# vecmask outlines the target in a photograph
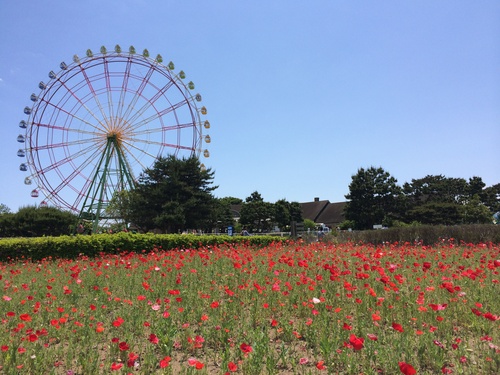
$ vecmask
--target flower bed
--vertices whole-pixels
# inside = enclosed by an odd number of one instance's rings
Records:
[[[500,246],[493,244],[459,245],[447,242],[438,246],[392,245],[378,246],[347,244],[302,243],[282,242],[261,247],[248,244],[203,246],[199,248],[167,251],[158,249],[79,257],[72,259],[56,258],[0,263],[0,282],[4,289],[0,305],[0,373],[61,374],[132,373],[213,374],[309,374],[322,373],[355,374],[500,373],[500,309],[499,292]]]

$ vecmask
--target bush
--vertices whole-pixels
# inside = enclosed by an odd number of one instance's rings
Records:
[[[53,237],[21,238],[8,238],[0,240],[0,260],[30,259],[35,260],[47,258],[74,258],[80,255],[95,256],[101,253],[110,253],[131,252],[138,253],[155,249],[168,250],[194,248],[219,245],[231,243],[246,243],[250,245],[261,247],[280,240],[273,236],[249,236],[205,235],[201,236],[195,235],[163,234],[137,234],[121,232],[116,234],[106,234],[84,235]]]
[[[450,226],[438,225],[434,226],[430,225],[414,225],[398,227],[393,227],[385,230],[347,231],[340,232],[337,238],[339,242],[360,242],[378,244],[385,242],[395,243],[396,242],[403,243],[407,242],[412,243],[421,243],[425,245],[432,245],[444,240],[452,240],[456,243],[486,243],[490,242],[495,243],[500,243],[500,226],[491,224],[474,224],[470,225],[462,225]]]

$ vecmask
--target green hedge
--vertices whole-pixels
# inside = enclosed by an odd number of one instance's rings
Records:
[[[486,224],[474,224],[472,225],[462,225],[450,226],[438,225],[434,226],[430,225],[420,225],[404,227],[397,227],[379,230],[355,231],[351,232],[345,231],[339,232],[336,239],[340,242],[360,242],[378,244],[385,242],[393,243],[396,242],[403,243],[407,242],[412,243],[419,242],[425,245],[433,245],[443,240],[453,239],[455,243],[500,243],[500,225]]]
[[[139,252],[148,251],[155,249],[167,250],[193,248],[233,243],[247,243],[253,246],[264,246],[280,240],[272,236],[249,236],[205,235],[201,236],[193,235],[163,234],[136,234],[123,232],[115,234],[80,235],[72,236],[25,238],[8,238],[0,239],[0,261],[23,259],[39,260],[45,258],[74,258],[80,255],[95,256],[101,253]]]

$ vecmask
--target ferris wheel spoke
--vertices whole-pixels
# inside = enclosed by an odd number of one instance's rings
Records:
[[[70,182],[76,178],[80,174],[81,170],[86,168],[91,164],[95,157],[99,155],[98,149],[93,154],[89,155],[87,159],[78,166],[78,168],[74,168],[71,174],[63,178],[61,178],[61,182],[56,186],[50,190],[50,195],[58,196],[63,189],[67,187],[73,190],[77,193],[79,191],[77,187],[73,186]],[[41,175],[46,182],[46,186],[52,186],[48,180],[46,175],[43,171],[39,171],[39,179]],[[72,208],[75,207],[75,204],[71,203]],[[70,202],[64,202],[68,205]]]
[[[156,159],[159,155],[154,155],[147,151],[146,149],[138,147],[133,144],[126,142],[122,142],[122,147],[124,152],[124,156],[125,154],[128,160],[128,158],[134,159],[132,160],[139,165],[142,170],[146,169],[149,166],[146,166],[142,163],[140,159],[142,159],[137,155],[146,156],[147,156],[152,159]]]
[[[106,89],[108,101],[108,111],[109,119],[111,120],[115,119],[112,94],[113,90],[111,85],[109,67],[109,63],[107,59],[104,59],[104,65],[103,63],[105,75]]]
[[[128,121],[126,122],[133,123],[145,113],[159,98],[163,97],[168,90],[174,85],[174,83],[173,79],[170,79],[168,83],[161,88],[156,94],[145,102],[144,105],[135,112],[133,117],[132,117],[126,120]]]
[[[68,146],[73,146],[89,144],[94,144],[97,142],[90,139],[86,139],[88,140],[80,140],[67,142],[55,143],[43,145],[35,145],[31,147],[32,152],[33,151],[38,152],[46,150],[53,150],[61,148],[68,148]]]
[[[135,111],[135,107],[139,99],[142,95],[143,92],[147,86],[148,83],[155,70],[153,65],[150,65],[148,70],[141,82],[141,83],[138,88],[135,92],[129,104],[125,113],[122,118],[128,122],[129,122],[128,119],[133,111]]]
[[[80,98],[80,97],[76,95],[74,90],[66,84],[66,82],[61,79],[57,79],[62,88],[63,86],[69,94],[94,118],[97,123],[102,123],[101,119],[98,118],[87,106]],[[83,72],[85,79],[86,77],[86,82],[94,99],[98,100],[91,84],[91,82],[86,73],[80,65],[80,72]],[[66,114],[76,118],[74,114],[64,110],[64,108],[60,108],[59,103],[55,104],[48,101],[45,101],[46,104],[52,106],[58,110],[62,110],[62,112]],[[103,119],[107,119],[103,111],[102,113],[102,108],[98,102],[97,104],[101,108],[101,112]],[[88,122],[82,119],[78,119],[86,124],[96,127]]]
[[[167,147],[173,149],[193,150],[193,147],[181,145],[178,143],[176,144],[156,141],[136,139],[134,139],[134,144],[127,142],[123,142],[129,147],[142,153],[146,153],[148,155],[156,158],[157,156],[158,155],[153,155],[145,151],[144,148],[140,147],[139,144],[150,145],[156,146],[160,148],[164,148]]]
[[[102,137],[102,132],[98,133],[94,131],[89,131],[82,129],[67,127],[56,126],[48,124],[37,123],[33,123],[33,125],[39,128],[48,129],[48,131],[61,131],[62,133],[66,133],[70,134],[73,133],[83,135],[90,135],[96,137],[95,139],[100,136]]]
[[[128,143],[123,145],[124,151],[126,151],[125,156],[126,154],[127,160],[131,158],[133,162],[139,166],[142,171],[143,171],[150,167],[150,164],[146,165],[142,160],[144,155],[155,161],[160,155],[151,153],[144,149]]]
[[[132,127],[133,130],[138,129],[145,125],[162,117],[166,115],[171,112],[172,112],[185,105],[188,104],[189,100],[184,100],[176,104],[164,109],[164,110],[157,112],[151,116],[147,118],[142,120],[139,122],[134,124]]]
[[[64,187],[70,185],[69,183],[83,170],[87,169],[92,163],[95,159],[101,155],[102,150],[96,149],[86,157],[80,164],[76,166],[78,168],[73,168],[73,171],[66,177],[61,180],[61,183],[53,190],[56,194],[60,192]],[[69,162],[71,160],[75,160],[74,156],[73,158],[66,158],[65,163]],[[49,171],[47,170],[42,172],[44,175]],[[97,166],[93,169],[97,168]]]
[[[100,102],[99,97],[93,86],[92,82],[85,69],[80,64],[80,70],[84,78],[90,92],[91,93],[94,100],[101,113],[102,119],[105,123],[109,121],[109,114],[105,114],[104,108]],[[90,114],[95,118],[97,122],[102,124],[102,121],[97,118],[94,114],[80,99],[75,96],[75,97],[79,102],[88,112]]]
[[[88,147],[83,149],[76,153],[69,155],[64,158],[57,161],[39,170],[40,174],[44,175],[51,171],[55,170],[68,163],[75,160],[81,156],[88,154],[90,155],[78,167],[85,167],[88,165],[87,161],[90,163],[94,158],[96,154],[97,154],[101,151],[102,147]],[[75,168],[73,173],[77,173],[79,169]],[[91,154],[90,149],[95,149]],[[35,149],[38,153],[41,149]],[[47,147],[48,151],[51,149]]]
[[[35,151],[50,150],[59,148],[64,147],[70,149],[74,146],[79,146],[87,144],[94,145],[98,145],[102,143],[103,137],[97,134],[88,132],[86,134],[94,136],[90,138],[71,140],[67,140],[63,142],[55,143],[40,144],[40,145],[36,144],[30,145],[31,149]]]
[[[132,60],[131,59],[127,59],[127,60],[124,71],[123,77],[122,88],[120,93],[120,97],[117,105],[118,109],[117,110],[117,118],[119,119],[123,119],[122,112],[124,108],[125,104],[125,99],[127,95],[132,64]]]
[[[103,126],[99,127],[92,123],[60,107],[49,102],[46,102],[47,106],[51,107],[57,111],[59,111],[67,115],[67,116],[79,121],[85,125],[87,125],[96,130],[102,132],[104,128]],[[97,123],[102,125],[102,121],[88,108],[85,105],[80,99],[75,97],[86,111],[95,119]],[[63,128],[61,129],[65,129],[67,128]]]
[[[193,123],[187,123],[185,124],[180,124],[164,126],[160,128],[156,128],[152,129],[150,128],[144,129],[140,131],[132,132],[129,134],[135,139],[136,143],[142,139],[138,138],[146,135],[150,135],[161,134],[168,131],[178,131],[185,128],[189,128],[193,127]],[[147,142],[146,138],[145,140],[144,138],[143,142]]]

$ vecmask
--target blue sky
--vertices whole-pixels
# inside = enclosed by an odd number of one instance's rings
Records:
[[[160,54],[185,72],[201,94],[211,123],[211,157],[203,162],[215,171],[216,195],[246,198],[256,189],[269,203],[281,199],[303,202],[319,197],[334,202],[343,201],[353,174],[361,167],[380,166],[402,183],[431,174],[468,178],[478,175],[489,186],[500,182],[499,144],[500,140],[500,1],[351,1],[323,0],[300,1],[168,0],[4,1],[0,2],[0,146],[3,177],[0,182],[0,201],[15,211],[21,206],[40,203],[29,196],[32,188],[24,185],[24,174],[19,170],[20,158],[16,156],[19,120],[26,119],[22,109],[31,103],[29,97],[51,69],[57,71],[60,61],[70,62],[74,53],[83,56],[88,48],[97,51],[103,45],[111,49],[118,43],[123,48],[149,49],[152,55]]]

